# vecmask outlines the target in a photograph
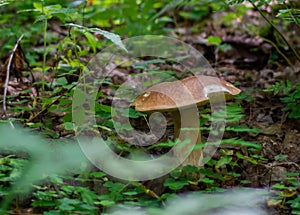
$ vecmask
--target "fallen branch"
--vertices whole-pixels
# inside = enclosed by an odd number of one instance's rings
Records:
[[[7,119],[9,118],[7,112],[7,107],[6,103],[7,99],[6,100],[7,96],[8,86],[10,75],[11,64],[16,51],[18,47],[20,42],[22,39],[24,35],[22,34],[17,41],[13,49],[11,54],[10,55],[9,60],[7,65],[6,74],[6,78],[4,87],[3,104],[3,109],[6,120]],[[10,120],[10,124],[12,128],[15,128],[12,122]]]

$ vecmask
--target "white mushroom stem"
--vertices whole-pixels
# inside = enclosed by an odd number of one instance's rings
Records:
[[[193,113],[192,115],[192,110],[188,109],[184,109],[186,110],[177,111],[173,111],[172,114],[174,122],[174,140],[175,142],[178,138],[181,143],[189,139],[191,141],[184,146],[185,147],[178,149],[180,150],[175,150],[175,156],[180,159],[183,159],[187,154],[188,152],[188,155],[181,165],[183,166],[188,165],[194,166],[196,167],[200,167],[200,165],[202,157],[202,150],[199,149],[195,150],[193,149],[195,145],[196,144],[201,142],[201,133],[199,125],[199,121],[197,119],[198,124],[197,122],[196,125],[194,120],[188,120],[192,118],[188,118],[190,117],[194,117]],[[183,117],[188,117],[185,124],[182,123],[181,119],[181,115],[185,116]],[[191,152],[187,150],[192,150]]]

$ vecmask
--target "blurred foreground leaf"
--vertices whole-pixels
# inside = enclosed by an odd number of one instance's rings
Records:
[[[28,157],[29,161],[23,168],[21,175],[14,183],[8,195],[1,206],[5,208],[8,206],[16,194],[24,194],[32,189],[32,184],[36,183],[48,177],[54,176],[58,174],[64,174],[68,170],[74,170],[81,166],[87,160],[77,143],[56,143],[54,144],[46,141],[38,135],[23,129],[12,129],[8,126],[0,126],[0,154],[13,154],[22,155]],[[19,191],[18,187],[22,187],[22,191]]]

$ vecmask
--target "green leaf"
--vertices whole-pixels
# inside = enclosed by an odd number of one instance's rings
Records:
[[[15,1],[16,0],[0,0],[0,7],[6,5]]]
[[[129,51],[125,48],[125,47],[121,40],[120,36],[116,34],[103,30],[102,30],[98,28],[93,28],[89,29],[90,31],[95,32],[100,34],[108,39],[116,45],[121,48],[127,52]]]
[[[74,130],[74,126],[72,122],[64,122],[63,125],[65,129],[70,131],[73,130]]]
[[[73,101],[73,106],[79,107],[84,105],[83,104],[86,102],[87,95],[88,94],[81,89],[79,88],[75,88],[77,89],[75,90],[73,98],[76,98]]]
[[[36,128],[41,127],[44,125],[40,122],[36,122],[38,123],[27,123],[25,124],[31,128]]]
[[[69,84],[68,83],[67,79],[65,77],[61,77],[56,80],[56,84],[62,86]]]
[[[139,112],[132,108],[129,108],[129,115],[125,115],[123,116],[128,116],[130,118],[137,118],[142,117],[147,115],[147,114]]]
[[[186,19],[196,20],[200,20],[201,16],[201,12],[200,14],[199,11],[180,11],[179,14],[180,16]]]
[[[297,106],[295,106],[293,107],[291,112],[288,117],[290,118],[294,118],[295,119],[300,118],[300,109],[298,104]]]
[[[235,126],[230,126],[226,127],[227,132],[228,131],[241,132],[245,132],[260,133],[261,131],[261,130],[257,128],[249,128],[248,126],[234,125]]]
[[[108,181],[110,182],[107,182],[103,185],[108,188],[109,188],[109,189],[112,193],[117,192],[117,193],[124,189],[125,186],[127,186],[121,183],[115,182],[117,183],[112,182]]]
[[[150,18],[150,22],[154,21],[157,18],[163,14],[167,11],[172,9],[174,8],[183,2],[185,1],[183,0],[172,0],[171,2],[164,6],[164,8],[157,13],[152,17]]]
[[[287,187],[285,185],[277,183],[278,184],[274,184],[272,187],[272,188],[277,189],[287,189]]]
[[[75,107],[73,110],[75,114],[72,117],[73,122],[77,125],[82,125],[82,123],[86,120],[85,109],[83,106],[78,106],[80,107]]]
[[[290,177],[299,177],[300,176],[300,172],[289,172],[285,174],[287,175],[285,176]]]
[[[186,181],[176,181],[172,178],[169,178],[165,181],[164,186],[165,186],[173,190],[179,190],[183,188],[185,186],[190,184]]]
[[[47,212],[43,212],[44,215],[61,215],[63,214],[59,211],[55,210],[51,210]]]
[[[96,193],[95,193],[92,191],[84,187],[79,187],[78,186],[77,191],[80,192],[83,203],[84,202],[90,205],[91,205],[95,202],[94,201],[97,197]]]
[[[231,139],[226,139],[222,140],[222,144],[226,144],[239,145],[247,147],[255,148],[256,149],[261,150],[262,146],[259,144],[255,142],[251,142],[236,138],[229,138]]]
[[[61,210],[66,211],[70,211],[74,209],[76,207],[72,206],[81,203],[79,202],[81,201],[77,200],[66,198],[62,198],[64,199],[60,199],[57,201],[61,204],[57,207]]]
[[[94,53],[96,53],[97,43],[97,41],[94,35],[87,31],[85,31],[84,34],[92,48]]]
[[[164,143],[166,142],[163,142],[155,144],[152,145],[147,148],[149,151],[149,149],[158,148],[159,146],[159,148],[163,147],[161,148],[166,147],[173,147],[176,143],[174,141],[170,140],[167,141],[169,142]]]
[[[244,0],[226,0],[226,4],[230,5],[231,6],[239,4],[244,2]]]
[[[221,167],[225,166],[225,165],[230,163],[232,159],[232,156],[225,156],[221,157],[220,161],[219,159],[216,165],[216,167],[217,169]]]
[[[106,173],[99,171],[101,172],[94,172],[90,174],[91,176],[97,178],[101,178],[107,175],[106,174]]]
[[[184,166],[183,168],[184,172],[189,173],[195,173],[199,171],[199,168],[198,168],[194,166],[186,165],[188,166]]]
[[[40,11],[42,11],[43,6],[42,3],[36,2],[33,3],[34,8]]]
[[[206,178],[202,178],[200,181],[207,184],[213,184],[215,181],[212,179]]]
[[[239,152],[237,152],[236,155],[238,158],[245,160],[255,165],[259,164],[257,163],[259,162],[255,159],[244,155]]]
[[[123,192],[124,195],[133,196],[134,196],[141,193],[142,192],[139,192],[135,190],[133,190],[129,191]]]
[[[103,200],[99,202],[99,204],[105,207],[108,207],[112,206],[116,204],[115,201],[109,200]]]
[[[112,109],[111,106],[100,104],[102,103],[97,103],[96,106],[96,110],[98,111],[102,111],[107,113],[111,113]]]
[[[278,154],[280,155],[276,155],[275,158],[276,161],[286,159],[284,158],[288,158],[288,155],[282,154]]]
[[[75,27],[81,29],[83,29],[89,32],[101,34],[103,36],[108,39],[116,45],[127,52],[129,51],[125,48],[125,47],[119,35],[113,33],[97,28],[89,28],[79,25],[71,23],[66,25],[73,27]]]
[[[208,43],[212,45],[220,45],[222,43],[222,39],[220,37],[216,36],[209,36],[208,39]]]

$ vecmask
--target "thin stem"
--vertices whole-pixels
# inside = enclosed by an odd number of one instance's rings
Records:
[[[276,50],[286,61],[292,69],[294,72],[295,70],[294,66],[291,62],[285,55],[278,47],[274,42],[266,38],[262,37],[263,40],[271,44]]]
[[[296,50],[291,46],[285,37],[274,24],[270,21],[258,7],[254,4],[252,0],[248,0],[252,5],[260,14],[267,22],[274,30],[275,28],[275,30],[279,35],[282,39],[292,51],[298,60],[300,60],[300,57]]]
[[[45,16],[44,23],[44,33],[43,37],[44,41],[43,48],[43,57],[42,74],[42,91],[44,94],[45,86],[45,72],[46,62],[47,52],[46,54],[47,50],[46,49],[47,43],[46,38],[47,40],[47,20],[46,16]],[[41,0],[42,4],[42,14],[45,15],[45,14],[44,7],[44,0]]]
[[[88,5],[88,0],[86,0],[84,3],[82,10],[82,26],[85,26],[85,13],[84,12],[86,8]]]

